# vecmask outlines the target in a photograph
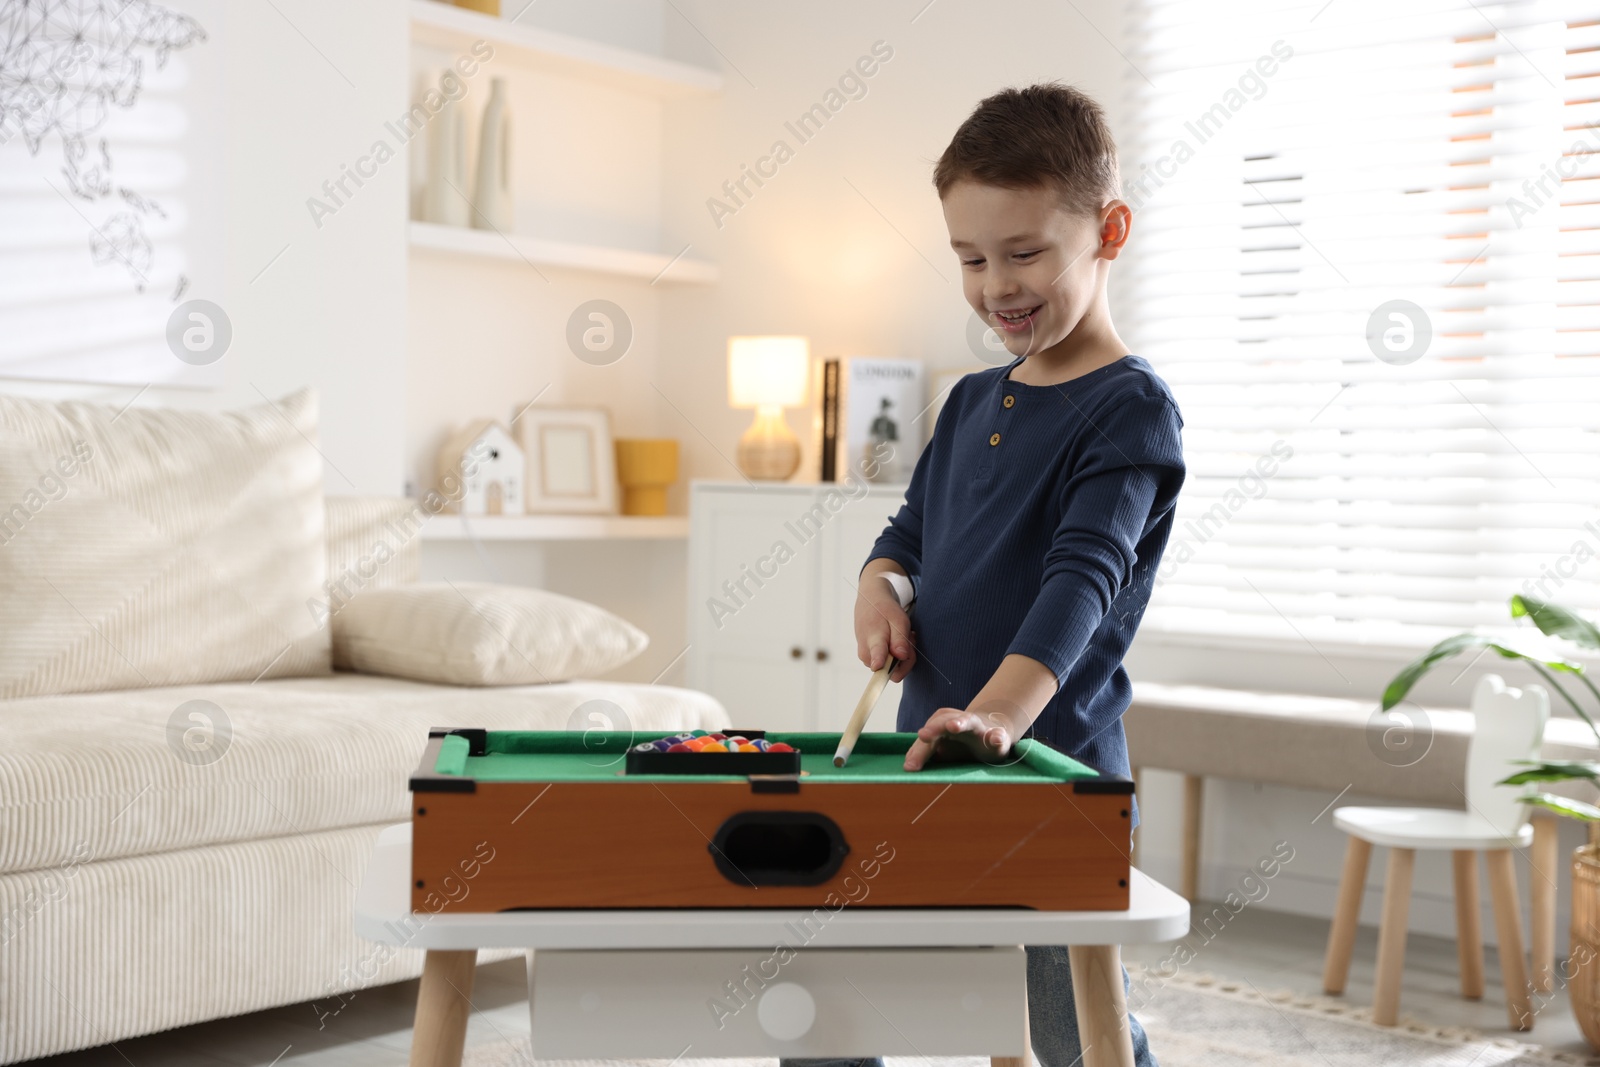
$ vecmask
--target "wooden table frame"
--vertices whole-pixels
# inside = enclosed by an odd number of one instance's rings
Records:
[[[771,949],[800,910],[735,909],[712,911],[544,911],[413,915],[410,910],[410,823],[384,829],[358,893],[355,923],[357,935],[376,942],[426,950],[410,1061],[413,1067],[459,1067],[463,1054],[478,950],[500,948],[563,950],[624,950]],[[1128,911],[1047,912],[1020,910],[843,908],[827,922],[827,947],[805,948],[807,954],[839,949],[881,950],[1028,945],[1068,945],[1086,1067],[1132,1067],[1133,1055],[1120,962],[1120,944],[1171,942],[1189,931],[1190,912],[1186,900],[1134,869]],[[1029,1059],[1025,1010],[1020,1056],[994,1056],[994,1067],[1025,1067]],[[770,1055],[791,1054],[776,1046]]]

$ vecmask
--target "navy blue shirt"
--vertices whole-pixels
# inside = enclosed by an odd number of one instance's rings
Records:
[[[1167,386],[1142,357],[1132,355],[1058,386],[1036,386],[1013,381],[1008,376],[1020,362],[964,376],[953,387],[910,481],[905,500],[867,557],[894,559],[911,575],[917,592],[913,618],[917,659],[903,683],[897,729],[914,732],[941,707],[966,708],[1009,653],[1023,654],[1052,670],[1060,687],[1029,731],[1105,774],[1130,774],[1121,716],[1131,701],[1131,684],[1121,662],[1143,614],[1173,522],[1175,501],[1185,477],[1179,412]]]

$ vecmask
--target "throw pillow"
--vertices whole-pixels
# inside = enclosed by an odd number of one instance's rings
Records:
[[[462,686],[496,686],[558,682],[601,675],[633,659],[648,645],[648,637],[635,626],[588,602],[537,589],[484,583],[442,582],[363,591],[331,619],[339,660],[359,671]]]

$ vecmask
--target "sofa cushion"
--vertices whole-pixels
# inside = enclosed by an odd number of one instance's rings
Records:
[[[418,581],[420,571],[420,530],[428,514],[416,500],[400,497],[327,496],[325,502],[328,566],[326,591],[333,607],[364,590],[396,587]]]
[[[598,712],[621,728],[668,731],[731,725],[724,709],[706,694],[665,686],[592,682],[496,689],[463,689],[341,672],[327,677],[30,698],[0,703],[0,873],[184,848],[405,819],[409,811],[408,777],[419,761],[430,727],[480,726],[492,729],[566,729]]]
[[[456,685],[489,686],[548,683],[605,674],[636,657],[649,640],[638,628],[593,604],[536,588],[485,583],[438,582],[363,593],[332,619],[336,646],[350,667],[361,671]]]
[[[355,669],[340,639],[341,628],[329,624],[355,597],[371,590],[385,589],[416,582],[420,572],[420,530],[428,515],[416,500],[397,497],[328,496],[325,500],[328,570],[322,596],[307,607],[320,624],[330,626],[333,666],[337,669]]]
[[[327,563],[322,494],[323,461],[315,446],[317,402],[304,390],[281,401],[229,413],[130,408],[0,397],[0,509],[0,656],[0,699],[48,694],[320,674],[331,671],[330,638],[305,607],[322,589]]]

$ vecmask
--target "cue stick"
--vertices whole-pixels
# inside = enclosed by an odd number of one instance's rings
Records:
[[[833,763],[836,768],[844,766],[852,753],[870,715],[899,661],[890,653],[881,668],[874,672],[854,710],[834,756]],[[909,612],[915,600],[913,588],[908,577],[890,572],[886,576],[904,610]]]
[[[855,708],[833,758],[834,767],[843,767],[850,756],[878,699],[881,695],[898,661],[893,655],[888,655],[885,664],[873,673]]]

